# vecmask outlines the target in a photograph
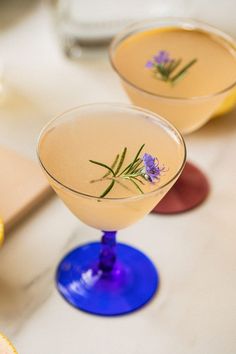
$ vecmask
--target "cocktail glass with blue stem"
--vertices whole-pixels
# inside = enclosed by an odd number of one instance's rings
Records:
[[[74,214],[84,223],[102,231],[101,242],[91,242],[80,246],[68,253],[59,264],[56,275],[56,281],[59,292],[72,306],[93,314],[108,316],[119,315],[131,312],[143,306],[153,297],[159,286],[159,274],[151,260],[142,252],[130,246],[116,241],[117,231],[131,225],[149,213],[176,181],[184,166],[186,157],[185,144],[179,132],[167,121],[151,112],[129,105],[109,103],[80,106],[64,113],[46,125],[40,136],[38,146],[38,155],[41,166],[54,190]],[[105,163],[112,163],[111,157],[118,147],[125,147],[122,154],[117,157],[117,168],[113,163],[110,169],[115,171],[113,175],[104,168]],[[95,180],[103,171],[107,172],[102,178]],[[102,195],[97,193],[97,189],[105,189]],[[101,163],[91,160],[95,156]],[[137,147],[139,151],[133,160]],[[146,237],[151,230],[147,230]],[[152,156],[158,156],[158,160]]]

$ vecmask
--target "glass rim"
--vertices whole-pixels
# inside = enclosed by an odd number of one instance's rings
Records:
[[[187,153],[186,146],[185,142],[180,132],[168,121],[164,118],[157,114],[142,108],[129,104],[110,102],[102,102],[98,103],[93,103],[80,105],[67,110],[51,119],[41,130],[37,141],[37,145],[36,152],[38,160],[42,168],[49,177],[54,181],[61,187],[66,190],[74,194],[87,198],[96,200],[107,201],[123,201],[141,199],[147,196],[151,196],[155,194],[176,180],[181,173],[185,165],[187,157]],[[152,118],[158,121],[163,123],[167,126],[169,130],[173,131],[177,135],[183,149],[183,160],[180,166],[174,176],[165,183],[150,192],[134,195],[128,197],[112,198],[106,197],[102,198],[82,192],[68,186],[62,182],[50,173],[44,164],[40,156],[39,148],[41,140],[48,128],[55,122],[67,114],[75,112],[83,108],[96,107],[96,106],[105,107],[115,107],[123,109],[146,114],[148,118]]]
[[[168,22],[174,26],[185,29],[191,30],[198,29],[204,32],[209,34],[213,34],[219,37],[229,44],[231,48],[235,51],[235,61],[236,59],[236,41],[233,37],[214,26],[208,24],[204,22],[188,18],[180,17],[157,17],[148,19],[139,21],[127,26],[114,37],[109,47],[109,60],[111,65],[113,69],[120,78],[126,83],[138,91],[151,96],[165,100],[188,101],[206,100],[217,96],[223,94],[232,89],[236,86],[236,79],[229,85],[225,88],[211,94],[188,97],[180,97],[157,94],[150,91],[144,89],[133,83],[120,73],[115,64],[113,59],[113,55],[118,45],[125,39],[126,39],[135,33],[142,32],[149,29],[154,28],[158,28],[154,25],[163,24]],[[142,26],[149,25],[150,23],[150,27],[142,27]],[[164,28],[165,26],[159,27]]]

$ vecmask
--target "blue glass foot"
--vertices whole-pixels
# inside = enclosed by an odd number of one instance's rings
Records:
[[[101,244],[97,242],[93,242],[79,247],[70,252],[60,263],[57,271],[56,278],[57,286],[59,291],[62,295],[70,304],[79,309],[96,315],[111,316],[126,314],[138,309],[147,303],[154,295],[159,285],[159,277],[156,269],[151,261],[141,252],[134,248],[124,244],[116,243],[116,253],[114,257],[105,249],[101,252]],[[106,258],[106,268],[101,263],[101,256]],[[113,263],[111,268],[107,267],[110,263],[112,259]]]

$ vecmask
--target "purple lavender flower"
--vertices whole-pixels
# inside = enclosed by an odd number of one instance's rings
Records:
[[[148,60],[145,66],[145,67],[149,69],[153,68],[154,64],[150,59],[149,62]]]
[[[155,62],[160,65],[162,64],[166,64],[170,62],[171,60],[171,59],[168,52],[163,50],[160,51],[153,57]]]
[[[161,50],[155,55],[154,55],[152,60],[148,60],[145,65],[146,68],[151,69],[155,69],[166,64],[167,64],[174,60],[172,59],[171,59],[168,52],[163,50]]]
[[[144,165],[144,169],[143,174],[144,178],[152,183],[155,183],[157,179],[158,180],[159,180],[161,173],[165,169],[164,167],[160,167],[157,158],[156,158],[149,154],[145,153],[142,158]]]
[[[160,50],[157,54],[152,57],[152,60],[148,60],[145,65],[146,68],[151,69],[152,73],[154,74],[153,77],[163,81],[171,83],[173,85],[179,80],[183,78],[185,76],[184,74],[188,72],[189,68],[197,62],[196,58],[193,59],[189,62],[183,67],[176,72],[176,71],[180,64],[182,60],[181,58],[177,59],[174,59],[170,57],[169,52],[168,52],[164,50]]]

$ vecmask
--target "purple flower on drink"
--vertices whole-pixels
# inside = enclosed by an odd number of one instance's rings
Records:
[[[165,169],[165,167],[164,166],[160,167],[159,163],[157,158],[152,156],[152,155],[145,153],[142,158],[144,164],[144,168],[143,173],[144,178],[152,183],[155,183],[157,179],[158,181],[160,178],[161,174]]]
[[[170,57],[168,52],[163,50],[160,51],[153,57],[155,62],[160,65],[162,64],[166,64],[170,62],[172,59]]]
[[[147,61],[145,65],[146,68],[151,70],[153,77],[162,81],[168,82],[173,85],[183,78],[184,78],[190,67],[196,63],[198,59],[194,58],[181,68],[179,68],[182,61],[182,58],[176,59],[171,58],[169,52],[164,50],[160,50],[157,54],[152,57],[152,59]]]
[[[147,61],[146,65],[145,66],[145,67],[150,69],[153,68],[154,65],[152,61],[151,60]]]
[[[141,158],[141,153],[145,145],[146,144],[142,144],[138,151],[134,156],[130,163],[125,162],[127,151],[127,147],[125,147],[121,153],[116,155],[115,159],[111,165],[107,165],[98,161],[92,160],[88,160],[92,163],[106,169],[106,173],[102,177],[95,180],[91,180],[90,183],[94,183],[104,181],[109,181],[108,185],[104,192],[98,198],[104,198],[112,189],[116,183],[117,183],[127,189],[128,188],[124,182],[131,181],[132,186],[137,188],[138,191],[143,194],[142,186],[146,184],[143,180],[154,184],[159,181],[162,174],[162,172],[166,172],[167,170],[164,166],[160,166],[158,159],[149,154],[145,153]]]
[[[164,65],[169,63],[173,60],[170,57],[168,52],[163,50],[161,50],[155,55],[154,55],[152,60],[148,60],[146,63],[145,67],[149,69],[153,69],[155,66],[160,65]]]

